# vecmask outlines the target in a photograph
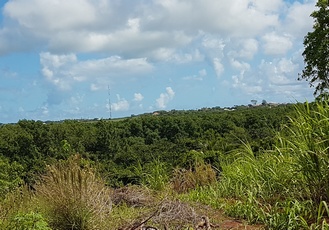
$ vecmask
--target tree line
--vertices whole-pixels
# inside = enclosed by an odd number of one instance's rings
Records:
[[[287,121],[287,115],[293,111],[293,105],[282,105],[274,108],[267,107],[241,108],[234,111],[227,111],[216,109],[193,111],[181,111],[161,112],[157,115],[142,115],[119,120],[80,121],[74,120],[66,120],[62,122],[45,123],[41,121],[27,120],[21,120],[16,124],[8,124],[0,126],[0,155],[7,162],[18,165],[22,168],[21,177],[26,183],[33,184],[34,180],[44,171],[46,165],[59,160],[65,160],[73,154],[80,154],[98,167],[112,185],[118,185],[132,183],[138,183],[142,179],[135,173],[136,165],[145,165],[156,160],[167,163],[169,170],[178,167],[189,167],[190,156],[193,151],[201,153],[206,161],[219,167],[218,154],[227,154],[248,141],[255,152],[273,147],[275,134]]]

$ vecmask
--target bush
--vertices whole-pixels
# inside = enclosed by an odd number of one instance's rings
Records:
[[[5,195],[19,186],[23,181],[21,177],[23,173],[23,167],[19,164],[16,162],[10,163],[8,159],[5,158],[0,156],[0,198],[4,198]]]
[[[36,186],[36,192],[42,203],[43,201],[48,216],[51,227],[61,230],[72,229],[80,230],[101,229],[106,219],[109,215],[111,210],[111,196],[110,191],[105,185],[103,181],[98,177],[92,169],[87,166],[83,167],[80,166],[81,160],[77,155],[66,162],[51,166],[48,166],[48,173],[42,177],[42,181]]]
[[[11,220],[7,229],[16,230],[51,230],[47,223],[41,214],[40,214],[32,212],[28,213],[19,213]]]
[[[29,189],[25,186],[22,186],[6,194],[2,200],[0,200],[0,229],[12,229],[8,227],[12,222],[18,213],[28,213],[32,211],[34,207],[35,201]]]
[[[212,184],[217,181],[216,180],[216,173],[215,171],[210,164],[200,163],[196,163],[195,167],[187,170],[185,169],[178,168],[174,170],[174,173],[172,182],[173,188],[176,192],[181,193],[194,189],[200,186],[203,186]]]

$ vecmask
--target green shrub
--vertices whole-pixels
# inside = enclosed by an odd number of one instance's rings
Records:
[[[203,186],[214,184],[217,180],[215,171],[210,164],[201,163],[197,163],[194,167],[187,170],[185,169],[178,168],[174,170],[173,174],[172,185],[175,192],[181,193],[189,191],[198,187]]]
[[[6,194],[2,200],[0,200],[0,229],[8,229],[8,227],[7,227],[12,219],[18,214],[16,213],[27,213],[33,210],[35,202],[34,201],[33,196],[29,190],[26,186],[22,186]]]
[[[16,162],[10,163],[8,159],[5,158],[0,156],[0,198],[4,198],[5,195],[9,192],[18,187],[24,181],[20,178],[23,174],[23,167],[19,164]]]
[[[16,230],[51,230],[47,223],[41,214],[32,212],[28,212],[30,213],[19,213],[13,217],[10,221],[9,226],[8,224],[7,229]]]

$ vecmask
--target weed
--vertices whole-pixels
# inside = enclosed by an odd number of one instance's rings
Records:
[[[228,203],[224,208],[224,213],[228,215],[236,218],[240,218],[245,219],[250,223],[254,223],[263,222],[264,218],[264,214],[263,210],[259,207],[260,205],[259,203],[252,193],[253,192],[248,192],[248,196],[246,200],[244,202],[237,200],[238,201],[233,201],[233,203]]]
[[[42,215],[38,213],[31,212],[29,213],[19,213],[14,216],[10,221],[9,225],[7,227],[8,229],[15,230],[51,230],[47,223]]]

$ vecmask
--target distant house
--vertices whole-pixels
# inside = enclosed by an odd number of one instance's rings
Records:
[[[274,107],[279,106],[281,104],[279,103],[268,103],[269,106]]]

